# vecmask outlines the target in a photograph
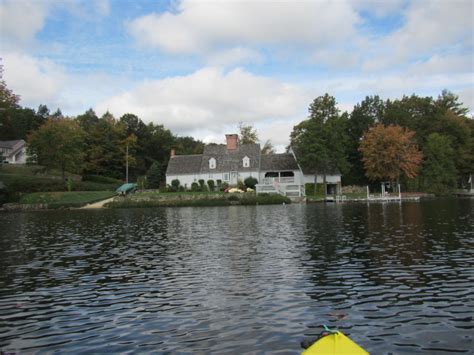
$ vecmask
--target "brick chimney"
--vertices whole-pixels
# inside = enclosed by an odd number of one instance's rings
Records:
[[[238,147],[238,134],[225,134],[226,138],[227,150],[232,151],[237,149]]]
[[[170,158],[171,158],[175,157],[176,153],[176,152],[175,148],[172,148],[170,152]]]

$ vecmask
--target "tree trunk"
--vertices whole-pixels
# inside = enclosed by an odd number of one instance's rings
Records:
[[[314,191],[313,195],[316,196],[317,194],[317,180],[318,182],[317,177],[317,172],[315,172],[315,176],[314,181],[315,181],[314,186]]]
[[[326,199],[327,196],[327,184],[326,173],[326,169],[324,169],[323,172],[323,181],[324,195]]]

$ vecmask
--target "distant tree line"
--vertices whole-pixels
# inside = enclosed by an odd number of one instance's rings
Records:
[[[466,186],[470,175],[474,172],[474,122],[455,94],[445,90],[436,98],[413,95],[393,100],[383,100],[378,96],[369,96],[355,106],[351,113],[339,111],[335,98],[328,94],[315,98],[309,107],[309,116],[294,127],[290,136],[291,146],[297,154],[302,167],[324,176],[336,168],[343,174],[343,185],[363,185],[376,181],[395,181],[401,183],[405,190],[433,192],[439,194],[448,193],[457,187]],[[29,153],[34,161],[45,166],[83,174],[124,179],[126,158],[128,162],[131,181],[148,174],[156,187],[158,181],[164,181],[170,151],[173,147],[181,154],[201,154],[204,148],[203,142],[190,137],[178,137],[162,125],[151,123],[146,124],[136,115],[129,113],[117,118],[108,112],[100,117],[91,109],[75,117],[64,117],[59,109],[52,113],[46,105],[40,105],[37,110],[21,107],[18,96],[8,89],[1,75],[3,69],[0,64],[0,140],[24,139],[28,141]],[[242,143],[257,143],[258,136],[252,125],[239,124]],[[266,141],[261,152],[265,154],[274,152],[271,142]]]
[[[383,100],[378,96],[369,96],[355,106],[351,114],[339,111],[335,98],[327,94],[316,98],[310,105],[308,118],[295,126],[291,134],[291,145],[299,155],[301,164],[307,169],[315,171],[324,176],[330,171],[337,168],[343,174],[343,185],[363,185],[378,181],[391,181],[401,183],[405,190],[430,192],[438,194],[448,193],[458,187],[466,187],[470,176],[474,171],[474,120],[468,116],[469,111],[453,93],[444,89],[437,99],[413,95],[394,100]]]
[[[86,175],[96,175],[124,179],[125,173],[125,161],[128,153],[131,181],[136,180],[138,176],[146,175],[153,164],[153,178],[163,181],[170,152],[172,148],[181,154],[202,154],[204,143],[191,137],[181,137],[174,134],[162,125],[151,123],[146,124],[135,114],[126,114],[118,118],[107,112],[99,118],[91,108],[77,117],[64,117],[59,109],[52,114],[47,106],[41,105],[36,110],[19,106],[19,96],[9,90],[0,76],[0,140],[8,140],[23,139],[27,141],[29,153],[33,161],[44,166]]]

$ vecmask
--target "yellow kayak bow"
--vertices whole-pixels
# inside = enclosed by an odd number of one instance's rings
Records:
[[[370,354],[353,341],[342,333],[338,331],[334,331],[329,334],[324,336],[318,340],[304,351],[303,350],[302,355],[368,355]]]

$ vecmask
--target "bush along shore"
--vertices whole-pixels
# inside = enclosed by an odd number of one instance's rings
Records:
[[[157,207],[179,207],[217,206],[244,205],[259,205],[286,204],[292,203],[290,199],[284,196],[276,195],[261,194],[257,195],[253,192],[247,193],[169,193],[147,192],[140,192],[131,195],[118,197],[113,201],[106,204],[105,207],[112,208],[134,208]]]

